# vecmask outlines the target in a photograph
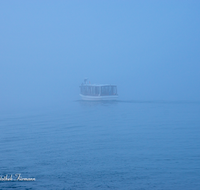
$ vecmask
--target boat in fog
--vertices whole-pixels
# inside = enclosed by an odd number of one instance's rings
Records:
[[[83,101],[84,100],[116,100],[118,97],[117,91],[117,87],[116,85],[106,84],[90,84],[87,79],[84,79],[84,82],[81,84],[80,89],[80,95]]]

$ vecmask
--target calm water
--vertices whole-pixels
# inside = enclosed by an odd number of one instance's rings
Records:
[[[172,189],[181,190],[185,189],[194,190],[200,189],[200,103],[184,102],[125,102],[121,101],[115,102],[89,102],[75,101],[67,105],[65,109],[47,110],[13,114],[4,114],[0,116],[0,175],[21,173],[23,177],[36,177],[36,182],[0,182],[0,189],[73,189],[134,189],[138,190],[147,189],[164,189],[168,190]]]

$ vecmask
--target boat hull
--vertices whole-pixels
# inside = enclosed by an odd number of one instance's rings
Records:
[[[84,100],[90,100],[94,101],[105,100],[117,100],[118,96],[117,95],[103,96],[87,96],[80,94],[80,95],[83,101]]]

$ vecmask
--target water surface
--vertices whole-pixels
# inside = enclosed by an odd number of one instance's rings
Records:
[[[76,101],[69,103],[64,109],[38,110],[29,112],[6,114],[0,116],[0,175],[21,173],[22,177],[36,177],[36,182],[0,182],[0,189],[10,189],[14,188],[23,189],[139,189],[165,189],[167,190],[200,189],[200,184],[199,180],[200,172],[200,103],[196,102],[148,102],[126,101],[102,102],[93,102]]]

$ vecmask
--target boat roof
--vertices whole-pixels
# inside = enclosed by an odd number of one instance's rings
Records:
[[[110,84],[90,84],[92,83],[88,82],[88,78],[85,78],[83,84],[82,82],[81,86],[94,86],[92,87],[96,86],[100,87],[101,86],[109,86],[118,87],[116,85]]]
[[[82,84],[82,86],[115,86],[117,85],[109,84]]]

